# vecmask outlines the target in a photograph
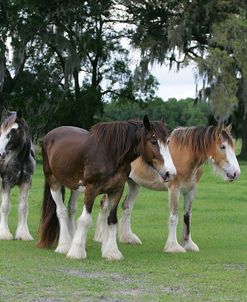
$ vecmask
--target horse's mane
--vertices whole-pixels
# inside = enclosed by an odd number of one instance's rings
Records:
[[[135,139],[137,141],[136,135],[136,130],[140,129],[141,123],[137,121],[129,122],[125,122],[119,121],[121,122],[98,123],[93,126],[90,130],[90,136],[94,138],[97,144],[104,144],[107,151],[108,156],[115,160],[117,165],[121,164],[122,161],[125,156],[130,150],[133,145]],[[137,134],[141,138],[140,131]]]
[[[198,126],[196,127],[180,127],[175,129],[171,134],[171,138],[174,139],[177,144],[182,148],[188,148],[193,154],[197,158],[203,159],[206,158],[219,138],[220,134],[224,140],[226,140],[233,147],[233,141],[231,135],[225,130],[215,126]]]
[[[9,116],[3,121],[1,126],[3,130],[5,130],[9,128],[15,123],[16,119],[16,114],[17,116],[16,112],[12,112],[14,113],[10,113],[12,114]]]
[[[142,145],[143,143],[141,132],[143,128],[143,122],[139,120],[132,120],[128,121],[121,121],[105,123],[98,123],[93,126],[90,130],[90,136],[94,138],[97,144],[102,144],[106,147],[107,153],[110,157],[116,161],[117,166],[122,163],[122,161],[134,145],[137,145],[139,140]],[[168,135],[167,131],[162,122],[150,122],[151,126],[158,137],[164,141]]]

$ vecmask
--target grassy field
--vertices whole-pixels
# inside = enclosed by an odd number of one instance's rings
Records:
[[[87,245],[88,259],[81,261],[68,260],[64,255],[57,254],[52,250],[41,250],[36,247],[43,186],[43,177],[40,164],[37,166],[30,195],[29,224],[31,232],[35,239],[33,242],[9,241],[0,241],[0,301],[38,301],[42,302],[65,301],[202,301],[247,301],[247,184],[247,163],[241,163],[242,176],[237,182],[227,183],[213,175],[209,166],[205,166],[204,174],[197,191],[197,197],[193,207],[192,233],[194,241],[200,246],[200,253],[172,254],[166,254],[162,252],[167,234],[167,220],[168,216],[167,193],[150,191],[143,189],[133,212],[133,229],[143,241],[143,246],[118,245],[125,258],[119,262],[109,262],[102,259],[99,245],[92,240],[95,227],[96,218],[99,208],[98,200],[94,208],[94,224],[89,233]],[[17,214],[17,196],[18,190],[14,190],[12,196],[12,207],[9,219],[11,231],[15,233]]]

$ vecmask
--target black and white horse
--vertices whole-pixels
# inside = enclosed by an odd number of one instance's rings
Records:
[[[18,217],[18,226],[16,232],[15,238],[23,240],[31,240],[33,239],[29,231],[27,223],[28,207],[28,194],[31,184],[32,175],[35,167],[34,150],[33,152],[32,143],[27,124],[23,118],[21,112],[13,112],[2,122],[0,130],[0,171],[2,190],[2,200],[0,212],[0,240],[9,240],[13,239],[13,235],[10,232],[8,225],[8,216],[10,208],[10,190],[16,185],[20,187],[20,197]]]

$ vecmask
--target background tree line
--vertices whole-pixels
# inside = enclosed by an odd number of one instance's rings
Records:
[[[101,120],[124,119],[131,117],[141,117],[144,111],[149,113],[151,118],[156,118],[159,114],[165,117],[170,128],[180,125],[203,123],[212,123],[212,116],[220,123],[232,121],[236,135],[242,138],[241,157],[247,157],[247,17],[247,5],[245,0],[184,0],[178,1],[164,0],[98,0],[94,1],[72,0],[67,1],[59,0],[0,0],[0,98],[1,108],[5,107],[9,109],[22,108],[36,138],[40,137],[49,130],[59,125],[68,124],[89,128],[93,123]],[[154,95],[158,84],[148,71],[152,63],[175,65],[178,70],[192,61],[198,66],[198,78],[203,79],[204,84],[195,101],[189,100],[163,102]],[[139,63],[133,71],[133,49],[138,49],[140,54]],[[123,41],[128,42],[130,46],[125,47]]]

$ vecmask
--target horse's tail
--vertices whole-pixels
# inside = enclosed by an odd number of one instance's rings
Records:
[[[59,223],[56,212],[56,206],[55,202],[52,197],[50,190],[50,186],[47,180],[45,180],[43,199],[42,212],[39,231],[40,235],[40,240],[38,243],[38,247],[42,248],[46,248],[50,247],[56,242],[57,242],[59,234]],[[62,186],[62,193],[63,199],[64,201],[65,190],[64,186],[63,188]]]

